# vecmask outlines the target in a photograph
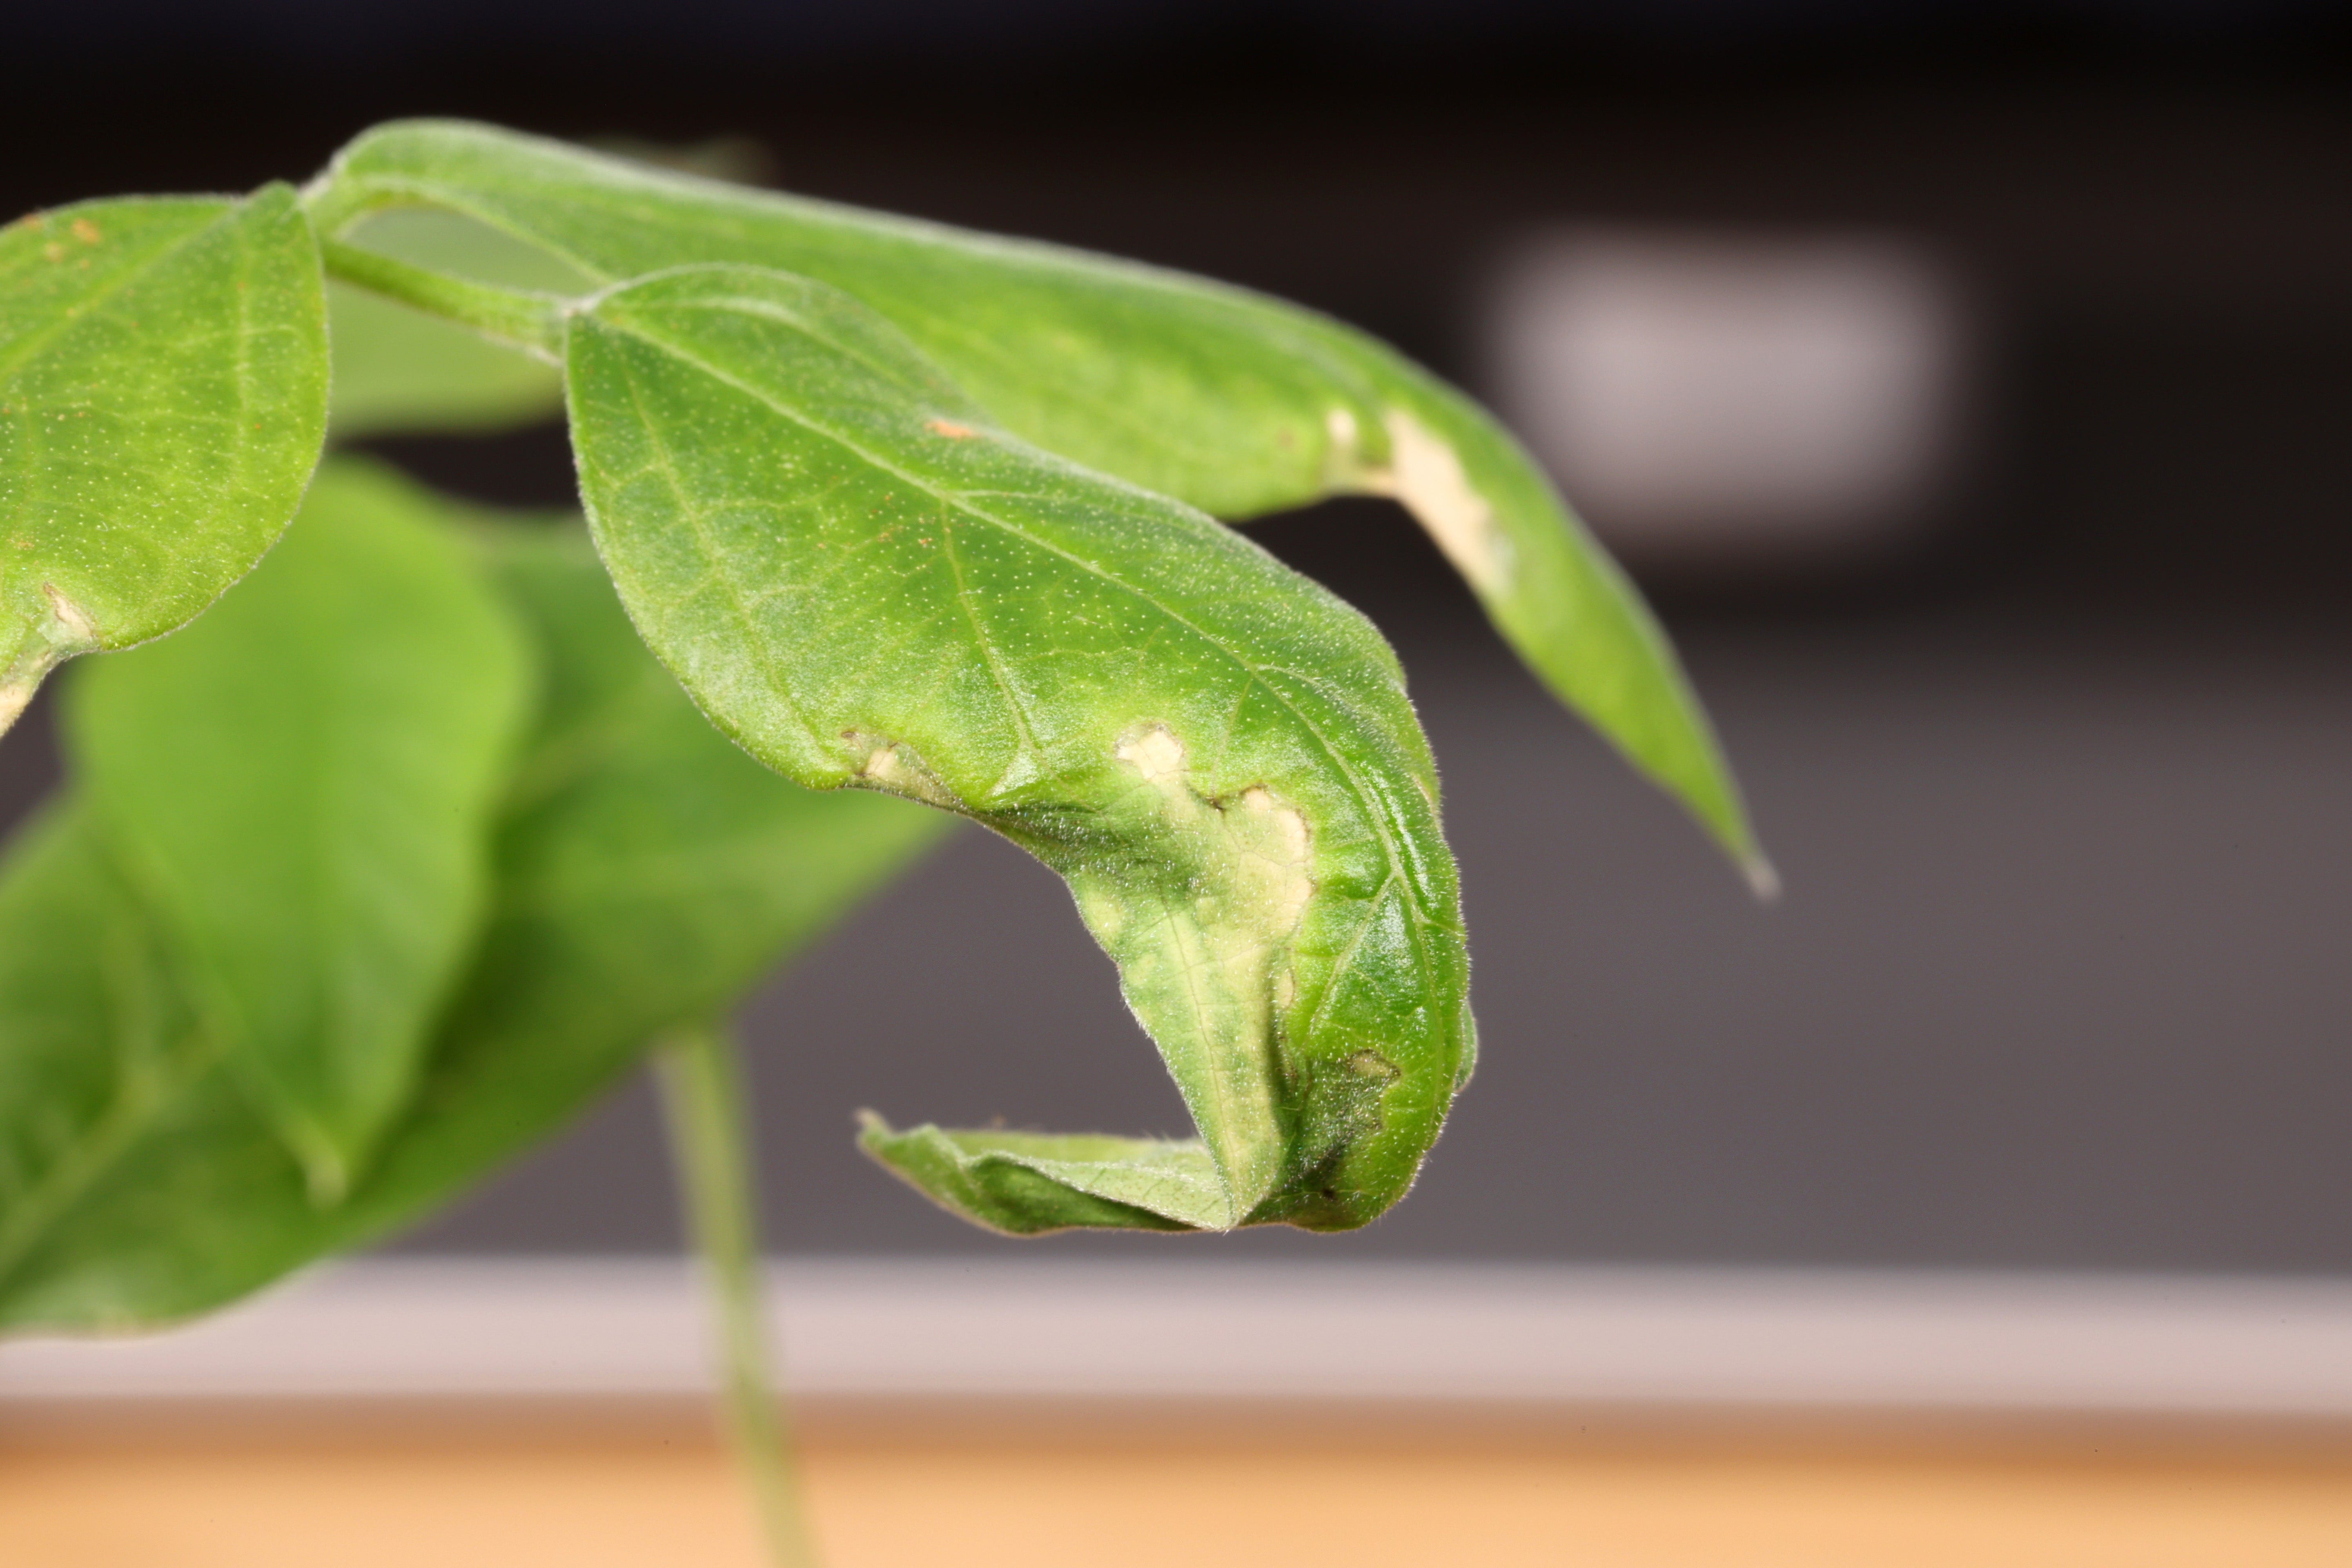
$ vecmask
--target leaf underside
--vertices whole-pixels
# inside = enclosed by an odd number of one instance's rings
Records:
[[[1201,1140],[1160,1141],[1088,1135],[1053,1135],[987,1131],[950,1131],[929,1124],[901,1131],[869,1115],[860,1133],[860,1146],[875,1159],[951,1211],[1007,1235],[1030,1236],[1078,1227],[1174,1231],[1226,1228],[1230,1203],[1214,1162]]]

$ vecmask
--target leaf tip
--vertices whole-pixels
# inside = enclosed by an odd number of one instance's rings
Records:
[[[351,1184],[350,1166],[339,1154],[331,1152],[305,1150],[300,1157],[308,1194],[314,1209],[325,1211],[340,1207],[349,1194]]]
[[[322,1213],[341,1207],[352,1191],[355,1160],[353,1154],[316,1121],[280,1105],[274,1118],[281,1144],[293,1157],[303,1176],[306,1194],[312,1209]]]

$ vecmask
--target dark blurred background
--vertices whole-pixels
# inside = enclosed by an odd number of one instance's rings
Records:
[[[1412,1198],[1357,1237],[1060,1238],[1050,1254],[1640,1259],[2342,1272],[2352,1268],[2352,29],[2337,7],[2222,0],[1876,6],[1827,0],[1550,4],[909,0],[836,6],[713,0],[16,5],[0,108],[0,210],[129,191],[231,188],[309,174],[353,131],[394,114],[461,113],[562,135],[701,146],[787,189],[1134,255],[1269,289],[1358,321],[1501,405],[1653,589],[1719,721],[1789,891],[1759,909],[1690,827],[1538,692],[1401,513],[1353,501],[1256,525],[1260,539],[1373,613],[1398,642],[1441,760],[1473,935],[1483,1064]],[[1182,1110],[1055,879],[1006,847],[971,831],[777,981],[751,1009],[774,1245],[839,1252],[1006,1248],[929,1210],[852,1152],[849,1112],[1076,1131],[1182,1131]],[[639,1085],[404,1245],[434,1251],[640,1250],[677,1245],[650,1100]],[[541,503],[568,493],[560,435],[378,443],[439,482],[488,500]],[[19,814],[55,768],[42,710],[0,749],[0,814]]]

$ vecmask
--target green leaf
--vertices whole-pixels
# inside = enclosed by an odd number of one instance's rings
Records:
[[[0,872],[0,1325],[58,1330],[151,1326],[212,1310],[324,1255],[366,1243],[436,1207],[588,1105],[663,1031],[722,1009],[934,842],[944,824],[936,815],[873,795],[814,795],[781,781],[711,730],[636,639],[583,535],[574,528],[499,529],[481,539],[487,559],[533,635],[545,675],[536,738],[514,778],[498,844],[498,909],[436,1043],[419,1091],[371,1169],[339,1208],[311,1204],[299,1168],[199,1037],[171,1029],[173,1072],[148,1069],[160,1047],[109,1048],[111,1013],[145,1016],[110,1002],[99,921],[61,916],[93,897],[95,849],[55,847],[61,827],[27,837]],[[28,1201],[29,1185],[70,1161],[73,1173]]]
[[[409,309],[347,284],[329,285],[334,372],[331,426],[337,439],[395,433],[497,430],[557,418],[562,407],[561,374],[551,363],[490,342],[465,327]],[[370,248],[404,261],[480,281],[515,288],[577,293],[588,283],[575,269],[477,222],[448,214],[413,211],[384,214],[367,224],[362,236]]]
[[[321,1202],[339,1199],[414,1089],[435,1018],[450,994],[487,909],[491,811],[527,716],[527,648],[504,605],[417,491],[387,472],[342,461],[324,468],[286,542],[213,614],[166,642],[92,663],[69,692],[68,731],[79,772],[111,842],[188,959],[204,1015],[310,1173]]]
[[[859,1135],[862,1149],[951,1210],[1008,1235],[1034,1235],[1071,1228],[1116,1228],[1172,1231],[1223,1228],[1230,1202],[1215,1164],[1202,1142],[1142,1140],[1091,1135],[1051,1135],[997,1131],[948,1131],[929,1124],[902,1132],[869,1114]]]
[[[142,1137],[159,1107],[178,1103],[213,1071],[219,1053],[173,981],[160,932],[110,862],[86,811],[77,804],[49,808],[16,836],[0,867],[0,1281]]]
[[[611,290],[571,319],[566,367],[574,445],[596,542],[641,632],[717,724],[787,776],[814,786],[878,788],[976,817],[1035,853],[1066,879],[1201,1128],[1219,1186],[1213,1215],[1181,1204],[1152,1212],[1181,1225],[1281,1221],[1329,1229],[1362,1224],[1403,1194],[1469,1064],[1472,1037],[1454,871],[1438,827],[1434,773],[1392,654],[1361,616],[1201,513],[1042,452],[992,426],[880,317],[826,286],[753,268],[686,268]]]
[[[536,626],[552,678],[541,734],[513,785],[499,854],[499,910],[404,1137],[362,1202],[372,1211],[407,1214],[554,1125],[610,1083],[656,1034],[729,1009],[781,960],[815,938],[936,842],[944,825],[934,815],[878,796],[810,793],[778,779],[713,730],[638,640],[583,534],[570,529],[494,541],[502,579]]]
[[[291,519],[321,447],[328,373],[321,275],[315,238],[290,189],[270,185],[247,201],[133,199],[87,203],[26,217],[0,230],[0,730],[5,730],[50,668],[77,653],[129,647],[187,623],[255,564]]]
[[[345,148],[309,197],[327,233],[380,207],[420,205],[465,213],[535,244],[608,283],[688,263],[740,262],[793,271],[843,289],[888,317],[1003,427],[1047,449],[1228,518],[1243,519],[1347,491],[1394,496],[1415,515],[1473,587],[1504,636],[1551,689],[1690,808],[1764,888],[1771,879],[1707,724],[1664,639],[1634,592],[1518,446],[1475,405],[1373,340],[1319,315],[1234,288],[1088,254],[690,179],[479,125],[421,121],[376,128]]]

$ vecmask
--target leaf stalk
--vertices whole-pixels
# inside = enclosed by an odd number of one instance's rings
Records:
[[[328,275],[425,312],[465,325],[492,340],[512,346],[552,364],[562,363],[564,317],[569,301],[558,296],[495,286],[439,272],[323,236],[319,243]]]
[[[719,1320],[725,1406],[738,1458],[750,1476],[774,1568],[815,1568],[819,1561],[803,1504],[793,1445],[772,1373],[751,1149],[744,1111],[740,1054],[730,1033],[706,1023],[676,1030],[662,1038],[654,1058],[686,1218],[705,1270]]]

